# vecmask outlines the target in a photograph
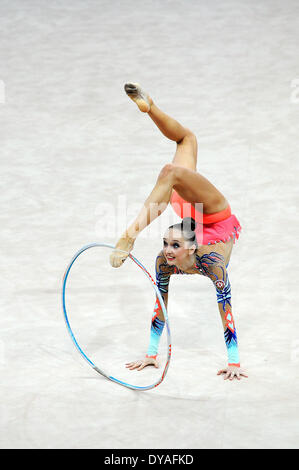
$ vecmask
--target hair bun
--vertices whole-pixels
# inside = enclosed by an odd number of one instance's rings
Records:
[[[194,232],[197,224],[195,220],[191,217],[185,217],[181,222],[183,230],[191,231]]]

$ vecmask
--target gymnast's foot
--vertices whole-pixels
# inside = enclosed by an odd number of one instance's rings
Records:
[[[111,266],[116,268],[121,266],[124,262],[133,248],[135,240],[129,237],[123,238],[125,237],[121,237],[117,243],[114,251],[111,253],[110,258],[110,262]]]
[[[153,100],[150,97],[145,91],[141,89],[140,85],[137,83],[132,83],[130,82],[125,84],[124,88],[127,94],[137,105],[142,112],[149,112],[152,104],[153,104]]]

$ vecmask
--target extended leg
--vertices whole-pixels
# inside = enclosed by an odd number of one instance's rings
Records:
[[[163,112],[153,103],[148,114],[163,134],[169,139],[176,142],[177,146],[175,154],[172,163],[176,165],[191,169],[192,170],[196,170],[197,158],[197,140],[194,134],[190,130],[183,126],[177,121]]]
[[[206,212],[214,213],[223,209],[226,202],[224,198],[221,194],[205,177],[194,171],[171,164],[166,164],[163,168],[152,191],[146,200],[143,207],[134,222],[125,231],[117,243],[116,247],[118,250],[131,251],[135,240],[141,231],[160,215],[166,208],[170,200],[173,188],[187,201],[193,203],[202,202]],[[127,256],[120,252],[112,252],[110,259],[112,267],[120,267]]]
[[[227,203],[223,195],[203,176],[195,171],[197,155],[197,142],[194,134],[175,120],[164,113],[154,104],[152,99],[142,90],[138,84],[126,84],[125,89],[127,93],[138,106],[141,111],[148,113],[151,118],[164,135],[171,140],[176,141],[177,147],[176,151],[172,164],[165,165],[160,173],[155,186],[146,200],[142,209],[133,223],[128,227],[119,240],[116,245],[117,250],[112,253],[110,257],[110,262],[113,267],[119,267],[127,257],[121,250],[130,252],[139,233],[162,213],[169,203],[173,189],[177,191],[183,199],[194,204],[199,202],[203,203],[205,213],[211,213],[216,212],[225,208]]]
[[[151,97],[146,92],[142,90],[139,84],[133,83],[127,83],[125,86],[125,90],[128,95],[137,105],[142,112],[147,112],[149,116],[166,138],[176,142],[177,148],[172,163],[176,165],[195,170],[197,161],[197,141],[195,136],[189,129],[185,127],[176,120],[168,115],[158,108]]]
[[[141,231],[165,210],[170,200],[173,188],[187,201],[194,204],[198,202],[203,202],[205,213],[211,213],[219,211],[223,209],[226,202],[224,198],[221,194],[205,177],[194,171],[171,164],[168,164],[164,166],[159,175],[155,186],[145,202],[143,208],[131,226],[127,229],[127,235],[132,238],[136,238]]]

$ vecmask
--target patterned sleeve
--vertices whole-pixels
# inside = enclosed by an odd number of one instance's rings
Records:
[[[159,345],[162,333],[164,328],[165,322],[164,315],[158,298],[156,295],[156,300],[155,307],[153,312],[151,324],[150,339],[148,350],[146,356],[156,359],[158,352]],[[170,276],[173,272],[173,268],[169,266],[164,256],[163,251],[161,251],[158,255],[156,259],[156,263],[155,267],[156,271],[156,283],[159,290],[167,308],[167,303],[169,282]]]
[[[168,293],[169,283],[170,277],[174,272],[174,268],[173,266],[169,266],[162,251],[158,254],[158,255],[156,259],[156,267],[155,265],[156,273],[156,283],[159,290],[164,299],[164,295]]]

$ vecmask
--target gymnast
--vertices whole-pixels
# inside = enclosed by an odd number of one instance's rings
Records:
[[[168,163],[161,169],[154,187],[135,220],[123,233],[110,256],[110,262],[113,267],[120,267],[128,256],[124,251],[128,253],[133,249],[134,243],[139,233],[164,211],[169,203],[182,219],[181,223],[174,224],[167,229],[163,239],[163,248],[158,254],[156,260],[156,283],[167,308],[169,280],[172,274],[199,274],[210,278],[215,286],[218,306],[223,326],[228,359],[228,365],[216,373],[225,379],[234,380],[249,376],[240,366],[237,338],[231,303],[231,288],[227,270],[233,246],[239,235],[241,227],[235,215],[231,214],[231,210],[227,200],[217,188],[201,174],[196,171],[197,159],[197,139],[193,133],[158,108],[151,97],[136,83],[125,83],[125,92],[137,105],[141,112],[147,113],[162,133],[169,139],[176,142],[176,150],[172,163]],[[159,343],[165,322],[163,313],[157,297],[151,324],[150,341],[147,353],[144,359],[125,364],[127,368],[141,370],[148,365],[159,366],[157,358]]]

